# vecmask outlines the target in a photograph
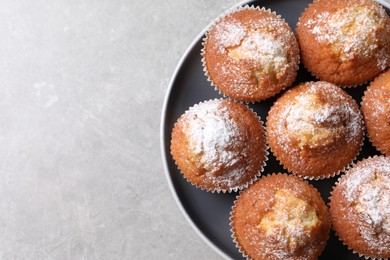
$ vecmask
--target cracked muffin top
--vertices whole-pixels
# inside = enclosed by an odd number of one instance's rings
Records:
[[[273,96],[292,84],[296,78],[299,62],[299,51],[297,42],[292,30],[285,21],[274,13],[268,10],[250,7],[235,11],[219,19],[210,29],[206,35],[202,52],[204,70],[210,81],[225,95],[240,101],[251,102],[263,100]]]
[[[233,237],[238,247],[242,253],[250,259],[288,259],[292,260],[305,259],[317,259],[323,250],[329,237],[330,225],[328,210],[325,203],[316,189],[305,181],[295,176],[284,174],[274,174],[263,177],[247,189],[241,192],[234,204],[231,215],[231,222]]]
[[[364,256],[378,259],[390,257],[390,158],[383,156],[375,156],[363,160],[359,162],[350,169],[340,178],[333,191],[330,201],[330,213],[333,227],[339,237],[348,248]]]
[[[273,153],[283,166],[294,174],[311,179],[327,178],[336,175],[354,160],[361,148],[364,133],[362,116],[355,100],[340,88],[333,84],[326,82],[321,81],[303,83],[286,91],[274,104],[269,111],[266,125],[268,142]]]

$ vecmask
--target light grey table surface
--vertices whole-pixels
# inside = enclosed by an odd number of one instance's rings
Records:
[[[218,255],[199,238],[181,214],[168,187],[161,162],[159,129],[162,106],[170,78],[178,61],[194,37],[215,17],[238,1],[198,0],[194,1],[174,0],[71,0],[67,1],[25,0],[1,0],[0,5],[0,120],[0,259],[221,259]]]
[[[0,247],[0,259],[222,259],[196,235],[181,213],[169,189],[162,165],[160,151],[160,119],[163,102],[170,78],[180,58],[195,36],[212,20],[238,0],[66,0],[0,0]]]

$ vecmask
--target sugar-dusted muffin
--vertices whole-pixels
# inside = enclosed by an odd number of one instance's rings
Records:
[[[265,259],[269,260],[276,259],[317,259],[323,250],[329,237],[330,225],[328,210],[323,200],[317,190],[305,181],[295,176],[284,174],[273,174],[262,178],[248,188],[241,192],[234,204],[231,215],[231,222],[233,237],[239,250],[250,259]]]
[[[340,178],[333,191],[330,201],[330,211],[333,227],[342,242],[352,250],[360,255],[373,258],[390,258],[390,158],[382,156],[378,157],[365,159],[359,162],[350,169]]]
[[[333,84],[319,81],[303,83],[287,91],[274,103],[269,112],[266,125],[268,142],[272,152],[284,167],[294,174],[312,179],[326,178],[337,174],[351,163],[360,151],[364,135],[363,120],[357,104],[345,91]]]
[[[187,110],[176,122],[172,132],[171,153],[177,165],[186,178],[194,185],[208,191],[227,192],[236,191],[246,187],[254,181],[261,173],[267,157],[265,137],[263,124],[256,114],[245,106],[231,100],[217,99],[200,103]]]
[[[206,34],[204,40],[202,53],[204,70],[209,80],[215,86],[224,94],[237,100],[249,102],[262,100],[273,96],[293,83],[297,74],[299,62],[299,53],[298,44],[292,30],[285,21],[274,13],[267,10],[247,6],[231,12],[216,21]]]
[[[371,0],[317,0],[305,10],[301,16],[297,26],[297,36],[301,52],[302,61],[304,65],[310,72],[321,80],[331,82],[337,85],[346,86],[354,86],[369,81],[390,65],[390,19],[383,7]]]
[[[388,156],[390,156],[390,70],[388,70],[375,79],[366,90],[362,99],[362,109],[368,134],[370,140],[379,151]]]

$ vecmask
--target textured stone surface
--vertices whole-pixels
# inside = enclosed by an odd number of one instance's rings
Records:
[[[194,1],[172,0],[145,0],[54,1],[4,0],[0,2],[0,80],[1,84],[0,113],[0,259],[221,259],[218,255],[200,239],[185,220],[174,201],[167,184],[161,163],[159,130],[162,105],[170,77],[180,57],[195,36],[216,16],[237,1],[200,0]]]

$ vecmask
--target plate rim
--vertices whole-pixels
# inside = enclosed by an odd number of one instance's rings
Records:
[[[171,77],[164,98],[160,121],[160,149],[162,160],[164,172],[168,185],[176,203],[180,210],[182,214],[195,232],[201,239],[217,253],[222,257],[226,259],[233,259],[229,256],[209,239],[199,228],[194,222],[191,217],[185,209],[179,197],[171,179],[167,161],[168,160],[165,148],[167,144],[164,137],[166,125],[166,115],[168,104],[169,99],[171,95],[173,84],[178,75],[180,69],[194,47],[203,37],[207,30],[214,22],[214,19],[198,33],[187,48],[177,64]],[[254,1],[252,0],[243,0],[238,3],[225,10],[224,12],[239,7]],[[373,0],[380,4],[389,9],[390,9],[390,2],[387,0]]]

